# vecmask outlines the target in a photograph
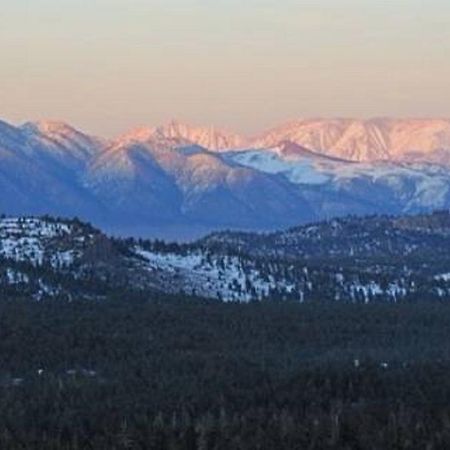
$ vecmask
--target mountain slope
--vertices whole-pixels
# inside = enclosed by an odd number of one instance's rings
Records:
[[[450,179],[447,168],[436,165],[417,163],[399,163],[384,161],[369,163],[358,163],[319,155],[291,143],[284,142],[280,146],[262,151],[256,150],[227,153],[227,158],[240,164],[266,173],[277,174],[284,177],[291,183],[296,185],[301,189],[303,196],[313,206],[317,217],[340,215],[348,213],[372,213],[381,212],[402,213],[433,209],[445,208],[449,206],[450,198]]]
[[[450,207],[450,156],[448,120],[403,120],[379,119],[367,121],[337,119],[301,121],[268,133],[264,138],[253,142],[232,134],[206,128],[196,128],[174,122],[164,126],[139,130],[110,141],[102,140],[85,134],[62,122],[43,121],[15,127],[0,121],[0,211],[11,215],[46,214],[81,217],[118,234],[175,235],[190,238],[209,231],[223,228],[265,230],[291,226],[298,223],[346,214],[401,213],[426,211]]]
[[[79,131],[65,123],[57,121],[40,121],[36,122],[28,122],[19,129],[24,132],[26,136],[34,141],[35,145],[40,147],[42,151],[46,151],[62,158],[70,158],[75,161],[84,162],[88,161],[92,156],[101,151],[102,147],[105,143],[99,139],[87,135]]]
[[[97,208],[96,203],[89,192],[84,189],[78,182],[79,171],[83,171],[88,159],[87,155],[80,155],[80,149],[78,145],[71,145],[66,141],[65,147],[57,143],[55,139],[50,140],[40,132],[36,131],[30,124],[21,129],[0,123],[0,211],[12,214],[41,214],[48,213],[68,215],[78,215],[89,218]]]
[[[282,180],[252,169],[229,163],[218,155],[197,146],[180,147],[177,140],[162,138],[153,138],[143,143],[139,143],[126,140],[110,148],[92,162],[84,184],[107,204],[112,205],[115,212],[119,214],[134,214],[147,220],[156,221],[173,220],[181,222],[195,222],[218,226],[258,226],[263,227],[286,222],[293,223],[313,217],[309,207],[289,184]]]

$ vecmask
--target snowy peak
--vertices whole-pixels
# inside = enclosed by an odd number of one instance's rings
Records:
[[[167,137],[174,138],[182,138],[210,150],[217,151],[238,148],[242,147],[244,144],[244,139],[236,134],[216,129],[215,127],[197,127],[178,122],[174,120],[166,124],[157,128],[157,132]]]
[[[394,150],[391,156],[401,158],[410,152],[422,153],[424,160],[431,153],[441,150],[450,150],[450,120],[440,119],[435,119],[421,120],[418,119],[414,120],[402,120],[390,121],[390,132],[391,146]]]
[[[280,142],[287,141],[309,148],[322,153],[327,153],[328,149],[332,148],[348,126],[352,121],[345,119],[326,120],[320,119],[312,119],[310,120],[301,120],[293,121],[283,124],[264,133],[254,142],[254,147],[264,148],[277,146]]]
[[[85,134],[69,125],[61,121],[47,120],[26,123],[19,128],[27,137],[35,142],[42,148],[58,153],[62,156],[67,155],[78,159],[85,160],[100,152],[105,143],[98,139]]]
[[[22,132],[26,138],[39,142],[54,151],[56,149],[86,159],[113,145],[118,146],[132,142],[149,143],[154,147],[173,149],[195,145],[216,152],[247,149],[285,147],[289,143],[315,153],[346,160],[368,162],[383,160],[398,161],[419,161],[448,165],[450,146],[450,120],[442,119],[400,119],[379,118],[370,120],[347,119],[307,119],[290,122],[268,131],[253,139],[243,137],[231,132],[220,130],[213,127],[194,126],[173,120],[160,126],[136,128],[120,137],[112,144],[87,135],[60,121],[40,121],[26,124],[19,128],[12,127],[6,124],[0,123],[0,142],[18,140]],[[290,153],[295,153],[293,148]]]
[[[327,155],[349,160],[364,161],[382,159],[386,159],[389,145],[388,138],[383,122],[376,120],[363,121],[348,119],[316,119],[314,120],[301,120],[282,125],[268,132],[257,141],[258,145],[264,147],[272,147],[283,141],[289,141]]]
[[[143,144],[150,148],[162,150],[172,150],[181,148],[190,147],[195,144],[193,142],[183,137],[166,135],[157,128],[145,127],[140,127],[129,132],[121,136],[109,147],[119,149],[130,145]]]
[[[124,134],[118,138],[116,142],[123,143],[134,142],[132,141],[139,142],[145,142],[151,140],[155,136],[156,128],[152,127],[138,127]]]
[[[264,134],[253,144],[258,147],[273,147],[284,141],[290,141],[318,152],[344,159],[356,161],[400,160],[408,153],[413,151],[422,155],[423,159],[426,159],[426,155],[437,150],[450,149],[450,121],[443,119],[382,119],[359,120],[353,119],[322,119],[294,121],[278,127]]]
[[[196,145],[214,151],[228,150],[244,146],[245,139],[235,134],[217,129],[213,127],[197,127],[173,120],[165,124],[157,127],[142,127],[132,131],[122,136],[119,140],[123,141],[132,140],[142,142],[153,140],[170,140],[174,142],[179,142],[179,146]]]
[[[206,231],[219,228],[265,230],[282,227],[331,216],[351,214],[406,213],[450,207],[450,125],[448,120],[340,119],[315,119],[297,121],[278,128],[253,141],[212,128],[192,126],[173,121],[159,127],[146,127],[135,130],[113,141],[100,141],[62,122],[42,121],[17,127],[0,122],[0,172],[1,212],[14,215],[33,214],[75,215],[123,234],[135,228],[145,236],[165,235],[168,222],[175,230],[184,227],[183,237],[199,236],[195,230]]]
[[[22,129],[28,131],[50,136],[65,135],[75,134],[79,133],[77,130],[68,124],[62,121],[52,120],[37,120],[39,121],[29,122],[25,123],[22,127]]]

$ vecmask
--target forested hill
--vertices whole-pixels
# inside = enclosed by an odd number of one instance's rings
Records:
[[[182,244],[132,239],[115,239],[80,221],[48,217],[1,218],[0,223],[0,288],[4,294],[42,299],[48,297],[73,300],[78,298],[101,299],[112,296],[130,295],[145,296],[151,292],[203,297],[231,301],[244,301],[269,299],[301,302],[320,301],[366,302],[377,301],[406,301],[450,298],[450,213],[446,210],[426,215],[394,217],[384,216],[356,217],[352,216],[317,223],[268,234],[231,232],[215,233],[191,244]]]
[[[364,217],[350,216],[311,224],[273,233],[254,233],[222,232],[212,234],[200,241],[201,245],[216,251],[238,252],[254,256],[298,259],[303,258],[334,258],[359,257],[366,258],[395,257],[410,258],[416,256],[420,258],[427,252],[437,255],[445,256],[450,248],[450,212],[445,210],[427,214],[408,216],[370,216]]]

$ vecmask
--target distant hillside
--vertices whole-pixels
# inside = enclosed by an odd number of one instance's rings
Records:
[[[394,217],[386,216],[355,217],[350,216],[267,234],[226,232],[216,233],[189,245],[137,239],[113,239],[89,225],[76,220],[67,220],[48,217],[36,218],[4,218],[0,220],[0,288],[4,295],[33,297],[37,300],[48,297],[74,300],[78,298],[100,299],[124,294],[140,296],[155,292],[203,297],[227,301],[280,300],[300,302],[329,301],[359,302],[384,301],[411,301],[419,299],[450,299],[450,212],[442,211],[427,215]]]

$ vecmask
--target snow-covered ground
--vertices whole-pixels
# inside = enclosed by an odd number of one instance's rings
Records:
[[[328,185],[332,190],[354,192],[355,186],[362,185],[371,185],[386,192],[390,191],[390,199],[398,199],[404,206],[405,210],[413,210],[417,208],[444,208],[447,204],[450,193],[450,176],[446,167],[423,163],[401,163],[389,161],[370,162],[353,162],[331,158],[301,149],[287,151],[290,144],[284,144],[278,147],[266,149],[230,152],[226,154],[226,159],[247,167],[264,173],[282,175],[291,183],[310,187]]]
[[[221,250],[202,241],[188,246],[158,246],[154,243],[138,241],[113,241],[93,230],[76,222],[41,218],[0,218],[0,282],[9,288],[24,291],[37,299],[62,294],[70,298],[80,292],[72,292],[73,279],[80,279],[86,274],[99,280],[115,280],[116,274],[120,282],[138,289],[152,288],[169,293],[182,293],[227,301],[247,301],[268,298],[283,298],[301,302],[325,298],[338,301],[369,302],[373,300],[399,301],[412,295],[450,297],[450,273],[446,272],[448,262],[416,270],[402,263],[396,267],[371,261],[378,244],[396,233],[391,229],[373,229],[374,236],[384,237],[381,241],[371,235],[369,226],[363,227],[352,237],[364,247],[352,249],[347,245],[335,246],[345,229],[345,218],[273,235],[273,249],[280,245],[280,253],[263,250],[262,257],[246,251],[234,251],[232,246]],[[327,252],[324,258],[331,256],[328,264],[321,259],[317,261],[301,254],[303,239],[325,245]],[[349,252],[343,256],[352,258],[354,250],[369,260],[361,266],[341,265],[340,257],[342,249]],[[324,231],[336,237],[330,243],[320,242]],[[412,244],[405,242],[397,255],[406,255]],[[296,249],[287,259],[283,249]],[[235,250],[242,247],[234,242]],[[254,240],[252,245],[260,247]],[[414,245],[421,246],[418,240]],[[65,276],[70,277],[68,284]]]
[[[444,273],[435,276],[435,279],[439,281],[450,282],[450,273]]]
[[[179,283],[179,289],[187,293],[222,299],[226,301],[249,301],[253,299],[261,299],[267,297],[274,288],[290,294],[295,290],[295,285],[284,280],[275,280],[273,276],[264,277],[254,268],[244,270],[242,262],[236,257],[226,257],[218,259],[214,257],[210,257],[200,252],[183,255],[171,253],[162,253],[150,252],[138,247],[135,252],[146,260],[148,269],[153,272],[160,271],[176,276]],[[299,301],[303,296],[299,294]]]
[[[70,234],[72,231],[69,225],[65,223],[35,218],[4,218],[0,220],[0,256],[9,259],[19,262],[28,262],[34,265],[38,266],[43,264],[46,254],[46,247],[48,242],[56,238],[61,238]],[[54,248],[49,257],[53,267],[69,266],[73,263],[76,252],[72,249],[65,251],[59,251]]]

